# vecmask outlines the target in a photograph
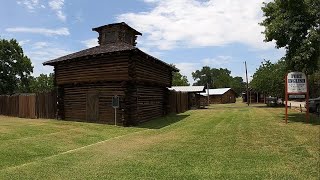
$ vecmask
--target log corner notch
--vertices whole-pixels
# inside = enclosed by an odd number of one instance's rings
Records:
[[[136,41],[137,35],[143,35],[123,22],[101,26],[93,29],[99,33],[99,45],[95,47],[87,49],[55,59],[45,62],[42,64],[54,66],[55,76],[55,83],[57,91],[57,118],[61,119],[87,121],[87,116],[99,123],[106,123],[110,124],[114,123],[114,111],[111,105],[112,96],[117,95],[121,98],[120,107],[117,112],[117,121],[122,125],[129,126],[138,124],[167,114],[167,87],[170,87],[172,83],[172,72],[178,70],[166,63],[142,51],[136,47]],[[98,97],[96,101],[88,105],[88,91],[95,88]],[[96,113],[96,116],[89,114]]]

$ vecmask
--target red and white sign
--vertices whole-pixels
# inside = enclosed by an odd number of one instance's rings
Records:
[[[287,93],[291,93],[295,94],[302,93],[307,93],[307,78],[305,74],[301,72],[290,72],[292,73],[288,73],[287,78]]]

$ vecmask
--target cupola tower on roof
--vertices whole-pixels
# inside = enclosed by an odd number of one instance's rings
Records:
[[[136,43],[137,35],[142,35],[142,34],[125,23],[121,21],[121,23],[110,24],[94,28],[91,30],[98,32],[99,34],[98,41],[100,46],[107,45],[111,45],[115,44],[124,43],[129,44],[136,47]]]

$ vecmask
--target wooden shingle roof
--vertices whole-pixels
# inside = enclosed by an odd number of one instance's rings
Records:
[[[136,35],[142,35],[142,33],[141,33],[130,26],[124,22],[120,22],[122,23],[115,23],[101,26],[94,28],[91,29],[94,31],[100,32],[99,31],[101,30],[109,27],[122,25],[126,27],[134,32],[135,32]]]
[[[91,56],[105,54],[118,52],[129,51],[135,51],[140,53],[160,63],[170,67],[173,71],[177,72],[179,71],[177,68],[173,67],[170,65],[142,51],[138,48],[134,46],[124,43],[119,43],[110,45],[106,46],[100,46],[102,45],[97,46],[87,49],[83,50],[64,56],[44,62],[43,65],[54,65],[54,64],[69,60]]]
[[[117,44],[116,44],[105,46],[97,46],[87,49],[76,52],[68,55],[64,56],[51,60],[44,62],[43,65],[52,65],[56,63],[64,61],[78,58],[93,55],[103,54],[107,53],[124,51],[133,50],[137,48],[133,46],[125,43]]]

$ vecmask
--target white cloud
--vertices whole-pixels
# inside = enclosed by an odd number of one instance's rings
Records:
[[[234,0],[209,0],[205,1],[191,0],[143,0],[147,3],[154,7],[150,11],[135,13],[127,13],[119,15],[117,20],[127,22],[138,30],[146,34],[146,38],[147,45],[163,50],[172,49],[178,47],[193,47],[216,46],[222,46],[234,43],[240,43],[245,44],[255,49],[266,49],[274,46],[273,43],[267,43],[263,42],[264,37],[261,33],[264,29],[258,23],[262,21],[262,17],[261,8],[263,0],[248,0],[244,1]]]
[[[40,8],[45,8],[45,6],[38,1],[40,0],[21,0],[17,1],[17,3],[18,5],[22,5],[26,7],[30,12],[34,12],[35,9]]]
[[[80,42],[83,44],[88,48],[94,47],[98,45],[98,39],[97,38],[94,38],[90,39],[82,41]]]
[[[192,77],[192,72],[194,72],[197,70],[201,70],[203,66],[208,66],[212,68],[226,68],[226,66],[231,64],[233,61],[231,56],[227,56],[221,55],[211,58],[205,58],[201,60],[197,61],[175,63],[176,67],[179,69],[181,74],[187,76],[187,78],[189,82],[191,85],[195,82]]]
[[[49,7],[54,11],[55,11],[56,14],[59,19],[63,21],[66,21],[66,16],[62,10],[64,5],[64,0],[52,0],[48,2]]]
[[[201,68],[201,64],[199,63],[192,63],[186,62],[182,62],[180,63],[175,63],[175,66],[179,69],[181,74],[185,76],[187,76],[188,82],[189,80],[190,85],[192,85],[194,81],[191,74],[195,71]]]
[[[43,66],[42,63],[48,60],[50,60],[69,54],[73,52],[69,50],[64,48],[56,44],[45,42],[36,42],[34,43],[28,43],[28,48],[25,48],[25,53],[31,60],[34,67],[34,75],[37,76],[42,73],[48,74],[53,72],[53,68],[50,66]]]
[[[48,5],[49,8],[54,11],[57,17],[62,21],[66,21],[66,16],[64,12],[63,11],[64,4],[64,0],[50,0],[47,5]],[[29,12],[35,12],[36,9],[38,9],[42,8],[43,9],[47,7],[39,1],[41,0],[18,0],[17,3],[18,5],[22,5],[22,6],[26,7]]]
[[[21,40],[20,42],[19,40],[19,45],[23,46],[24,45],[28,43],[29,42],[31,41],[29,40]]]
[[[253,74],[252,73],[248,73],[248,82],[250,83],[252,81],[253,77],[252,78]],[[246,74],[244,73],[243,72],[242,76],[239,77],[242,77],[244,82],[246,82]]]
[[[54,35],[58,35],[65,36],[70,35],[68,28],[61,28],[55,29],[41,28],[37,28],[19,27],[15,27],[13,28],[7,28],[6,31],[9,32],[15,32],[28,33],[32,33],[41,34],[49,36]]]
[[[215,67],[217,66],[221,66],[220,67],[231,63],[232,57],[230,56],[218,56],[215,58],[206,58],[200,61],[204,64],[202,65]]]
[[[45,42],[37,42],[33,44],[32,48],[35,49],[42,49],[42,48],[50,46],[49,45],[49,43]]]

